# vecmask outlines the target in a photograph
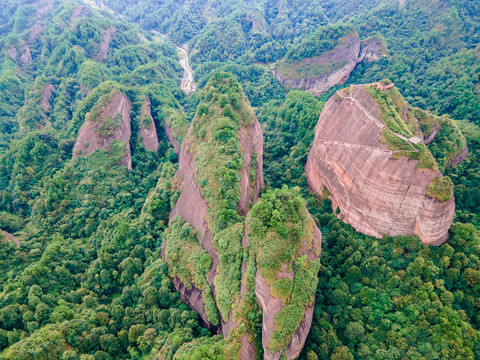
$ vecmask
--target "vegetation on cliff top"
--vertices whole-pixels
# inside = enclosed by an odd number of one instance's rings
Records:
[[[178,119],[192,119],[199,99],[197,93],[187,98],[178,87],[182,74],[174,47],[127,21],[138,21],[142,27],[167,33],[177,45],[190,41],[193,62],[201,89],[217,68],[236,75],[252,105],[257,107],[266,134],[265,159],[275,159],[265,173],[267,183],[276,187],[303,183],[303,155],[313,131],[316,100],[290,95],[284,115],[280,109],[286,94],[263,64],[276,61],[323,24],[350,21],[363,39],[381,33],[391,54],[377,62],[361,62],[348,80],[359,85],[390,77],[411,105],[453,117],[468,141],[469,159],[453,169],[444,166],[463,145],[452,126],[443,126],[429,147],[441,170],[451,177],[454,186],[457,222],[452,226],[448,243],[439,248],[423,246],[416,237],[373,239],[357,233],[331,213],[328,199],[319,204],[302,186],[313,218],[322,230],[324,243],[312,330],[300,359],[480,358],[479,338],[480,288],[479,248],[480,208],[480,130],[473,123],[480,124],[479,81],[480,4],[474,0],[440,0],[435,2],[360,0],[293,1],[225,2],[212,8],[213,1],[201,2],[104,0],[106,4],[127,16],[121,20],[107,12],[100,13],[84,4],[36,1],[35,5],[19,0],[3,1],[0,22],[0,227],[21,239],[19,250],[9,242],[0,243],[0,350],[6,359],[57,358],[72,360],[150,359],[156,356],[168,360],[176,356],[214,357],[220,355],[221,341],[199,325],[198,315],[180,301],[158,252],[171,205],[178,195],[170,179],[176,168],[176,157],[162,131],[158,131],[160,147],[157,154],[143,150],[137,142],[139,108],[146,95],[151,99],[153,120],[158,130],[171,108],[178,112]],[[109,79],[126,87],[125,94],[132,103],[132,172],[118,165],[122,144],[70,162],[75,137],[91,107],[85,108],[90,90],[94,96]],[[259,341],[261,313],[256,306],[254,294],[255,256],[243,255],[247,265],[249,297],[237,314],[240,335],[245,329]],[[102,63],[97,57],[106,29],[113,27],[106,59]],[[53,86],[46,111],[38,105],[48,84]],[[288,285],[277,287],[279,291],[290,291]],[[227,349],[239,349],[237,341]],[[279,102],[265,106],[271,99]]]
[[[451,180],[447,175],[443,177],[437,177],[431,180],[428,186],[427,191],[427,195],[436,199],[441,202],[444,202],[451,199],[453,195],[453,184]]]
[[[295,79],[316,78],[336,70],[344,66],[346,62],[342,61],[324,63],[320,63],[314,59],[334,51],[340,45],[351,39],[352,36],[358,36],[355,31],[351,26],[340,25],[330,26],[321,27],[310,35],[300,44],[291,48],[284,57],[275,64],[274,68],[278,75],[287,79]]]
[[[249,233],[249,245],[253,250],[256,258],[257,270],[266,281],[270,289],[270,295],[282,299],[282,309],[274,316],[275,325],[273,333],[268,345],[271,352],[285,351],[300,323],[304,319],[305,308],[313,303],[317,280],[317,275],[320,265],[319,257],[309,261],[307,255],[301,252],[301,246],[319,256],[321,251],[313,243],[313,221],[308,219],[304,201],[299,194],[299,189],[284,186],[282,189],[268,190],[253,207],[247,217],[247,226]],[[287,274],[280,277],[280,273]]]
[[[200,291],[205,305],[205,311],[207,319],[212,325],[217,326],[220,324],[220,320],[217,307],[208,280],[208,274],[212,264],[211,258],[198,242],[197,233],[194,229],[185,222],[181,217],[177,215],[170,221],[168,229],[164,232],[165,250],[165,260],[169,269],[169,276],[173,278],[178,277],[187,288],[197,287]]]
[[[223,318],[227,321],[234,298],[240,294],[241,264],[243,251],[241,245],[244,227],[243,218],[238,212],[238,205],[240,201],[240,171],[243,167],[244,157],[239,141],[238,132],[242,126],[250,126],[253,122],[253,112],[237,80],[227,73],[218,72],[214,75],[203,90],[200,103],[190,131],[186,140],[191,144],[191,151],[194,156],[196,167],[195,178],[203,196],[208,204],[207,220],[213,235],[215,249],[218,251],[220,259],[217,276],[215,278],[218,306]]]

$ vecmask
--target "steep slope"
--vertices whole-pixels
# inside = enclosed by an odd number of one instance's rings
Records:
[[[410,108],[392,84],[386,85],[380,83],[353,87],[342,90],[328,100],[317,124],[314,143],[308,157],[305,169],[310,190],[318,194],[329,194],[334,207],[339,209],[345,221],[359,231],[380,238],[383,234],[396,235],[418,235],[423,243],[437,245],[446,241],[453,218],[455,206],[450,178],[443,178],[429,149],[421,142],[423,137],[417,119],[422,111]]]
[[[154,151],[154,152],[158,151],[159,146],[158,137],[154,121],[151,112],[151,106],[150,101],[147,96],[142,105],[140,117],[140,134],[144,147],[148,150]]]
[[[358,63],[364,60],[378,60],[385,52],[385,48],[380,38],[374,38],[361,42],[357,33],[352,27],[342,26],[328,26],[321,28],[311,35],[303,42],[289,50],[286,56],[275,64],[273,72],[278,81],[286,88],[305,90],[315,95],[320,95],[335,85],[344,83]]]
[[[321,234],[305,207],[305,203],[299,195],[299,188],[290,189],[286,187],[267,192],[252,209],[247,218],[247,224],[249,236],[249,250],[255,254],[257,268],[255,278],[255,293],[263,313],[262,326],[262,342],[264,353],[264,359],[296,359],[300,354],[310,329],[310,325],[313,317],[314,297],[317,285],[317,275],[320,265]]]
[[[262,158],[263,138],[260,127],[237,81],[227,74],[219,73],[213,77],[202,94],[202,100],[182,145],[179,157],[179,169],[173,182],[180,193],[170,217],[170,232],[163,246],[162,256],[166,259],[175,287],[185,302],[199,313],[205,325],[213,330],[217,330],[226,337],[231,330],[238,328],[238,322],[232,319],[232,305],[240,297],[241,287],[242,239],[244,232],[244,217],[251,203],[258,199],[260,189],[263,185]],[[182,242],[182,250],[187,244],[185,238],[175,238],[181,228],[190,233],[189,251],[175,252],[176,244]],[[177,271],[181,264],[196,264],[185,256],[201,259],[202,268],[189,269],[182,272]],[[240,351],[245,359],[255,352],[251,343],[245,338]]]
[[[170,222],[162,247],[162,256],[166,262],[175,288],[184,302],[199,313],[203,323],[207,328],[224,336],[223,346],[230,359],[259,359],[263,349],[264,359],[297,358],[303,348],[313,315],[313,303],[319,264],[321,234],[309,214],[297,188],[269,191],[259,199],[260,191],[263,186],[263,137],[260,126],[236,79],[225,73],[216,73],[202,92],[198,110],[183,142],[179,158],[179,167],[171,187],[180,194],[170,215]],[[258,336],[261,312],[261,337]],[[160,351],[159,358],[165,357]]]
[[[96,103],[92,111],[87,114],[86,121],[81,128],[75,143],[73,150],[73,158],[84,155],[90,154],[96,150],[104,148],[109,149],[112,142],[117,141],[124,142],[124,156],[121,161],[130,171],[132,168],[132,164],[130,148],[131,127],[130,123],[131,119],[130,117],[131,105],[127,97],[121,92],[114,92],[103,96]]]

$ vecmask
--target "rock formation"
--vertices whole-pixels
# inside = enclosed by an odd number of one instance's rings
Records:
[[[244,223],[239,215],[245,214],[250,204],[258,199],[260,189],[263,185],[262,159],[263,139],[260,126],[236,80],[228,76],[224,78],[220,75],[219,79],[210,84],[221,89],[224,80],[232,86],[222,90],[235,89],[235,95],[221,95],[229,103],[220,105],[219,99],[207,101],[207,97],[212,95],[209,91],[205,91],[204,97],[196,116],[185,137],[179,155],[179,168],[173,183],[179,184],[180,194],[170,215],[171,222],[178,214],[190,226],[198,232],[198,242],[211,260],[211,266],[205,277],[209,287],[206,291],[212,293],[215,299],[222,297],[226,290],[216,287],[217,282],[225,271],[239,272],[241,264],[241,246]],[[206,304],[205,288],[193,281],[188,284],[183,283],[177,276],[174,284],[182,299],[192,308],[198,312],[203,322],[208,328],[217,330],[227,337],[232,329],[236,329],[238,325],[233,319],[231,311],[233,299],[228,299],[229,304],[221,305],[213,304],[218,320],[207,312],[206,308],[212,304]],[[223,216],[221,205],[213,194],[218,191],[228,191],[230,186],[237,188],[224,198],[235,201],[227,211],[237,212],[237,219],[222,225],[217,223]],[[237,243],[233,245],[238,255],[231,264],[225,257],[224,250],[218,244],[224,225],[236,235],[230,241]],[[240,296],[240,279],[226,284],[227,279],[222,279],[221,286],[234,288],[236,293],[235,298]],[[248,341],[243,344],[240,353],[247,354],[255,351]],[[169,243],[168,239],[163,248],[163,255],[170,264]],[[234,153],[225,153],[226,141],[233,141]],[[228,173],[234,183],[228,184],[217,184]],[[219,161],[214,164],[206,164],[213,156]],[[216,272],[219,266],[224,270],[220,273]]]
[[[158,137],[155,125],[151,112],[150,100],[146,97],[144,102],[142,106],[140,118],[140,135],[142,138],[142,142],[145,148],[152,151],[157,152],[159,147]]]
[[[260,216],[250,216],[257,203],[263,183],[263,137],[259,123],[237,81],[227,74],[217,73],[203,91],[197,113],[185,137],[180,150],[178,171],[172,183],[175,191],[179,193],[170,216],[170,222],[162,247],[162,256],[166,262],[175,287],[183,301],[198,312],[203,324],[211,330],[224,336],[229,359],[253,359],[259,356],[258,348],[262,342],[266,359],[278,359],[283,353],[288,360],[297,358],[304,345],[309,330],[313,312],[313,299],[317,281],[312,280],[313,287],[306,299],[300,300],[292,295],[288,297],[297,300],[293,306],[301,306],[303,316],[297,317],[298,326],[293,333],[282,334],[277,328],[288,311],[287,306],[292,300],[280,299],[278,291],[272,289],[282,277],[288,277],[292,284],[298,284],[297,277],[306,278],[305,271],[310,270],[309,274],[317,275],[319,263],[320,233],[306,211],[305,204],[298,196],[283,189],[285,199],[295,199],[296,216],[301,218],[302,237],[296,240],[294,256],[285,261],[286,270],[278,270],[275,275],[264,278],[257,257],[263,253],[259,244],[259,230],[254,220]],[[249,310],[259,314],[258,306],[262,308],[263,316],[262,339],[256,339],[255,323],[248,318]],[[276,230],[270,229],[270,239],[277,239]],[[288,244],[279,254],[293,245]],[[280,238],[288,242],[294,238]]]
[[[42,99],[40,105],[45,114],[49,111],[51,107],[50,103],[51,95],[52,97],[52,92],[55,91],[55,86],[51,84],[47,84],[43,89],[42,95]]]
[[[178,109],[167,106],[162,108],[163,118],[163,129],[173,148],[178,157],[180,153],[180,146],[187,132],[188,128],[188,122],[184,113]]]
[[[127,97],[121,92],[116,92],[101,97],[97,102],[92,111],[87,114],[85,122],[81,128],[74,146],[73,153],[73,158],[84,155],[90,154],[96,150],[106,148],[108,151],[112,142],[116,141],[120,141],[125,144],[124,155],[121,162],[131,171],[132,165],[130,146],[131,128],[130,119],[131,104]]]
[[[321,234],[305,207],[304,202],[295,191],[286,188],[267,192],[254,207],[247,218],[250,241],[253,247],[257,262],[257,270],[255,278],[255,291],[258,302],[263,314],[262,325],[262,343],[264,351],[264,359],[271,360],[277,360],[284,356],[288,359],[296,359],[300,354],[308,334],[313,316],[314,304],[314,296],[318,279],[317,275],[320,265]],[[284,223],[286,229],[291,229],[292,224],[298,227],[299,232],[295,234],[293,230],[286,236],[281,234],[271,221],[273,217],[278,217],[274,220]],[[284,327],[285,322],[296,323],[295,330],[289,333]],[[279,211],[280,216],[274,212]]]
[[[0,243],[4,240],[10,241],[12,243],[17,247],[15,248],[20,248],[20,242],[18,238],[17,238],[13,235],[5,231],[1,230],[0,231]]]
[[[384,234],[395,235],[418,235],[424,244],[439,245],[446,241],[449,228],[453,219],[455,206],[451,187],[444,189],[447,196],[440,201],[433,197],[427,195],[429,186],[433,180],[442,177],[437,164],[426,146],[420,142],[421,134],[416,116],[420,109],[410,109],[396,89],[387,89],[376,84],[357,86],[342,90],[328,100],[317,123],[314,143],[309,153],[305,169],[309,188],[319,195],[329,193],[334,209],[338,208],[343,219],[358,231],[371,236],[380,237]],[[394,107],[384,106],[390,100]]]
[[[357,64],[363,61],[377,61],[381,59],[381,57],[387,54],[386,46],[382,37],[380,36],[374,36],[361,41],[360,53],[357,59]]]
[[[112,31],[113,33],[115,29],[112,25],[110,27],[106,29],[101,43],[100,45],[100,49],[96,57],[96,59],[100,62],[104,62],[107,58],[111,40],[112,40]]]
[[[361,42],[357,33],[352,29],[341,37],[335,47],[315,56],[308,56],[300,60],[292,60],[287,57],[277,62],[272,72],[277,79],[285,88],[305,90],[315,95],[319,95],[325,92],[332,87],[338,84],[342,84],[347,80],[357,64],[364,60],[373,61],[380,59],[387,52],[382,38],[378,37],[373,37]],[[318,44],[310,44],[307,39],[304,47],[314,47]],[[297,51],[295,47],[290,52],[294,53]],[[310,50],[304,53],[311,52]]]

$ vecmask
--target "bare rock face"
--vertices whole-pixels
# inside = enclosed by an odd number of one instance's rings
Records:
[[[50,99],[52,95],[52,91],[55,91],[55,87],[51,84],[47,84],[44,88],[43,90],[41,103],[40,105],[43,111],[46,113],[50,110]]]
[[[265,193],[247,216],[247,224],[250,243],[256,258],[257,268],[255,279],[255,291],[259,306],[262,311],[262,344],[264,352],[264,359],[277,360],[283,356],[287,359],[296,359],[302,350],[309,331],[313,315],[315,293],[318,280],[317,276],[320,265],[321,234],[307,210],[297,190],[284,187],[283,189],[270,190]],[[285,329],[285,322],[295,324],[293,328]],[[295,232],[288,231],[293,223],[297,227]],[[284,232],[277,231],[282,227],[279,223],[283,224]],[[273,217],[278,225],[271,225]]]
[[[20,61],[24,64],[27,64],[31,62],[32,58],[32,56],[29,47],[26,45],[28,44],[23,44],[21,48],[22,53],[20,57]]]
[[[306,90],[314,95],[320,95],[335,85],[344,83],[348,78],[350,74],[356,66],[360,50],[360,40],[357,32],[352,32],[343,38],[333,51],[330,51],[323,55],[317,57],[307,58],[303,60],[298,64],[291,64],[292,68],[300,66],[311,67],[321,69],[328,68],[329,64],[339,64],[331,70],[319,70],[324,73],[318,76],[312,75],[291,78],[287,75],[283,74],[281,66],[273,71],[273,74],[282,85],[287,88],[292,89]]]
[[[13,45],[11,46],[10,46],[8,50],[7,51],[7,52],[9,56],[12,60],[15,60],[17,55],[17,51],[14,45]]]
[[[240,201],[238,205],[239,214],[246,216],[251,202],[256,203],[259,197],[260,191],[264,185],[263,172],[263,136],[260,124],[256,116],[254,116],[254,120],[252,126],[243,126],[238,133],[239,142],[244,156],[244,164],[241,173],[240,189],[241,191]],[[253,171],[255,175],[254,179],[250,179],[250,173]]]
[[[255,350],[249,339],[248,334],[238,334],[240,323],[245,321],[246,314],[241,314],[236,310],[241,302],[245,300],[243,294],[249,291],[241,286],[242,280],[235,282],[223,277],[225,273],[240,273],[244,227],[243,217],[251,206],[258,198],[263,182],[263,137],[259,123],[237,81],[225,74],[210,84],[223,92],[222,102],[217,98],[211,100],[211,90],[204,90],[198,111],[184,138],[179,154],[179,167],[173,182],[175,189],[180,192],[170,216],[171,225],[169,231],[175,231],[173,223],[177,221],[178,216],[197,232],[197,242],[208,257],[211,265],[204,275],[206,283],[196,289],[189,284],[195,283],[195,279],[174,279],[174,285],[187,305],[198,312],[205,326],[240,344],[238,352],[234,358],[251,359],[255,357]],[[178,146],[177,140],[182,131],[182,122],[173,108],[164,113],[164,128],[175,150]],[[225,191],[234,191],[223,196],[230,201],[236,199],[236,207],[229,210],[238,214],[235,219],[221,225],[219,221],[224,222],[219,206],[223,206],[216,196],[211,195]],[[169,251],[173,247],[169,242],[174,236],[167,238],[162,255],[168,264],[181,263],[186,255],[176,261]],[[232,179],[228,186],[218,184],[227,173]],[[219,245],[223,241],[233,241],[231,250],[226,249]],[[229,137],[234,149],[226,151],[226,142]],[[224,296],[231,285],[233,290],[229,299]],[[239,253],[229,261],[228,256],[232,255],[231,251]],[[213,305],[207,296],[210,292],[214,298]],[[224,118],[225,111],[232,111],[229,118]],[[210,165],[205,161],[216,161],[215,165]]]
[[[319,195],[328,191],[334,208],[339,208],[342,218],[357,230],[370,236],[381,237],[384,233],[392,236],[405,235],[418,235],[424,244],[439,245],[447,240],[448,230],[453,220],[455,205],[452,193],[449,199],[443,202],[427,195],[429,185],[433,179],[443,177],[435,164],[427,168],[421,168],[419,161],[405,156],[415,151],[414,143],[403,140],[408,151],[401,153],[391,150],[384,139],[388,131],[380,119],[382,113],[375,99],[367,92],[368,87],[356,86],[348,92],[343,90],[330,98],[324,107],[316,128],[314,143],[309,153],[305,169],[309,188]],[[429,150],[421,143],[416,147],[431,158]],[[383,91],[395,91],[387,88]],[[412,122],[412,128],[416,125]]]
[[[465,160],[467,158],[468,154],[468,148],[466,144],[465,146],[461,151],[460,153],[459,153],[454,157],[448,160],[447,166],[450,167],[455,167]]]
[[[143,144],[146,149],[156,152],[158,151],[159,145],[157,133],[154,121],[151,112],[150,100],[147,97],[142,105],[141,114],[140,134],[143,140]]]
[[[276,62],[272,71],[277,80],[286,88],[304,90],[318,96],[337,84],[343,84],[349,77],[354,68],[362,61],[376,61],[388,54],[384,40],[379,34],[361,41],[358,34],[353,28],[344,26],[321,27],[302,42],[289,50],[284,58]],[[329,40],[332,44],[325,44],[325,39]]]
[[[212,331],[224,336],[225,355],[230,359],[259,359],[262,345],[266,359],[296,359],[302,350],[313,318],[314,297],[318,279],[321,234],[307,210],[297,188],[270,191],[260,197],[260,190],[264,186],[263,171],[263,137],[260,125],[237,80],[225,73],[216,73],[202,91],[200,105],[180,148],[178,170],[172,182],[171,193],[176,193],[174,207],[170,214],[161,254],[166,263],[175,288],[183,301],[198,313],[203,324]],[[262,337],[258,336],[257,322],[250,315],[259,312],[259,306],[263,314]],[[278,232],[272,225],[273,217],[282,223],[288,234]],[[296,322],[296,327],[285,327],[285,320]],[[270,249],[274,249],[269,259],[264,260]],[[275,263],[275,269],[268,268],[270,263]],[[163,349],[158,356],[163,357]]]
[[[18,238],[17,238],[13,235],[5,231],[1,230],[0,231],[0,243],[4,240],[10,241],[12,243],[17,247],[15,248],[20,248],[20,242]]]
[[[44,22],[37,22],[32,28],[30,31],[28,38],[28,42],[31,42],[35,40],[43,31],[43,30],[45,27],[46,26]]]
[[[163,128],[164,132],[169,140],[178,157],[180,153],[180,147],[189,127],[189,124],[184,113],[178,109],[166,106],[162,109],[163,117]]]
[[[114,141],[121,141],[125,143],[124,155],[121,162],[130,170],[132,169],[132,164],[130,147],[129,143],[131,135],[130,115],[131,109],[131,104],[127,97],[121,91],[107,97],[102,97],[97,103],[92,111],[87,115],[86,120],[79,132],[73,151],[73,158],[84,155],[90,154],[96,150],[105,148],[110,151],[110,144]]]
[[[71,23],[74,23],[77,18],[85,16],[90,10],[90,8],[86,6],[79,5],[75,7],[72,13],[70,20]]]
[[[112,34],[115,29],[112,25],[105,31],[105,33],[103,37],[102,42],[100,46],[100,50],[96,57],[98,61],[103,62],[107,59],[110,43],[112,39]]]
[[[371,62],[372,61],[377,61],[381,59],[381,57],[387,54],[386,46],[382,37],[378,36],[375,36],[362,41],[361,42],[361,48],[360,53],[357,60],[357,64],[363,61]]]

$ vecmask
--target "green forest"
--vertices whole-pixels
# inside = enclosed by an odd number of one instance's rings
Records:
[[[324,360],[480,359],[480,3],[476,0],[354,0],[263,0],[259,1],[175,0],[0,0],[0,297],[0,360],[110,360],[237,359],[242,341],[249,341],[257,359],[267,357],[262,347],[262,305],[255,295],[256,272],[262,276],[284,308],[276,314],[269,350],[282,353],[281,359]],[[378,101],[383,122],[393,119],[406,137],[437,132],[428,145],[415,145],[419,153],[397,155],[419,162],[418,171],[437,169],[444,176],[429,184],[428,197],[444,202],[455,198],[455,210],[447,241],[441,246],[425,246],[417,235],[372,237],[363,234],[344,222],[326,187],[321,197],[309,190],[304,167],[315,136],[316,125],[327,101],[349,86],[382,82],[396,84],[388,96],[372,87],[370,95]],[[358,61],[350,75],[320,95],[283,88],[272,71],[279,64],[298,74],[295,63],[333,51],[343,38],[356,31],[362,44],[379,38],[386,49],[378,59]],[[205,219],[213,244],[211,249],[199,242],[208,235],[175,212],[191,179],[206,203]],[[288,355],[288,343],[312,305],[311,327],[299,356]],[[179,281],[186,284],[186,291],[200,290],[206,316],[201,316],[176,289]],[[244,154],[251,138],[258,120],[263,135],[262,150],[252,149],[249,160]],[[322,233],[319,259],[301,254],[303,247],[311,247],[316,227]],[[185,91],[185,52],[197,90]],[[195,171],[189,181],[179,160],[188,152]],[[227,338],[218,330],[230,320],[240,324]],[[344,65],[338,62],[324,65],[327,73]],[[456,160],[466,146],[469,156],[457,164]],[[126,100],[119,105],[112,102],[119,93]],[[245,210],[238,204],[245,198]]]

